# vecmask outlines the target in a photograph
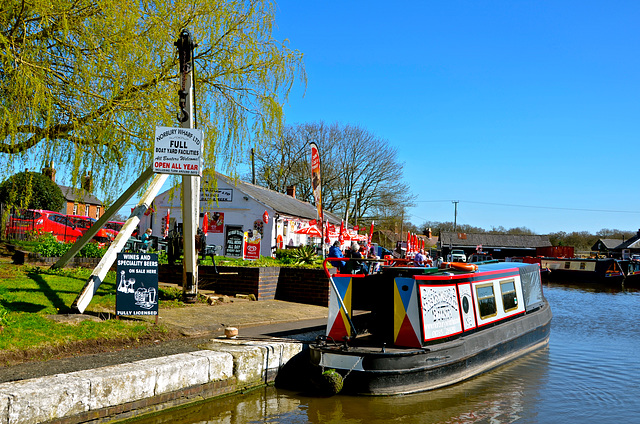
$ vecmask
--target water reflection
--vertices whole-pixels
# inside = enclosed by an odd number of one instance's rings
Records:
[[[170,422],[183,424],[202,423],[236,424],[245,423],[391,423],[395,422],[432,423],[511,423],[536,412],[535,401],[540,398],[535,392],[547,379],[548,349],[543,349],[511,364],[463,383],[444,389],[404,396],[380,397],[335,396],[326,398],[309,397],[293,392],[270,387],[245,394],[205,403],[166,416],[144,419],[135,422],[147,424],[157,424]]]

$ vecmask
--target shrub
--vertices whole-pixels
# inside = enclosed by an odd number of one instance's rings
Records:
[[[315,248],[312,246],[301,246],[294,250],[292,255],[296,265],[306,264],[310,265],[315,263],[317,256]]]
[[[49,233],[44,233],[38,237],[38,244],[34,247],[34,251],[40,254],[45,257],[58,257],[62,256],[70,249],[71,245],[70,243],[65,243],[59,242],[53,234]]]
[[[101,248],[98,243],[90,242],[83,247],[78,254],[79,257],[92,258],[100,258],[106,253],[107,249],[106,247]]]

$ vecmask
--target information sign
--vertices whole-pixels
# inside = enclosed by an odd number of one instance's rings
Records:
[[[116,315],[120,316],[143,315],[158,315],[158,254],[128,253],[119,253],[117,257],[117,268]]]
[[[202,176],[202,158],[203,136],[202,130],[189,128],[163,127],[156,127],[154,149],[153,171],[157,173]]]

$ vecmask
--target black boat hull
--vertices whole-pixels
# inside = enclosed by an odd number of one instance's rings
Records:
[[[431,390],[454,384],[484,373],[543,347],[548,344],[552,314],[547,301],[536,310],[486,329],[465,335],[457,339],[419,349],[385,349],[384,353],[380,347],[355,346],[347,348],[326,344],[311,344],[310,349],[311,363],[321,369],[334,368],[343,375],[344,380],[343,393],[370,395],[396,395]]]

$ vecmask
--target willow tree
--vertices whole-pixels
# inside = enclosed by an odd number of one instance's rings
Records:
[[[270,138],[281,130],[283,105],[297,77],[305,82],[302,54],[273,38],[274,4],[268,0],[227,1],[213,0],[148,0],[129,2],[110,0],[4,0],[0,14],[0,155],[5,175],[29,162],[40,167],[51,162],[73,174],[73,184],[78,185],[81,175],[90,171],[98,188],[111,195],[122,180],[135,176],[151,163],[155,126],[177,126],[176,114],[179,88],[177,51],[174,44],[183,28],[189,29],[197,46],[194,52],[197,108],[197,126],[205,131],[204,165],[211,167],[222,158],[226,164],[233,162],[244,149],[248,139],[253,143]]]

